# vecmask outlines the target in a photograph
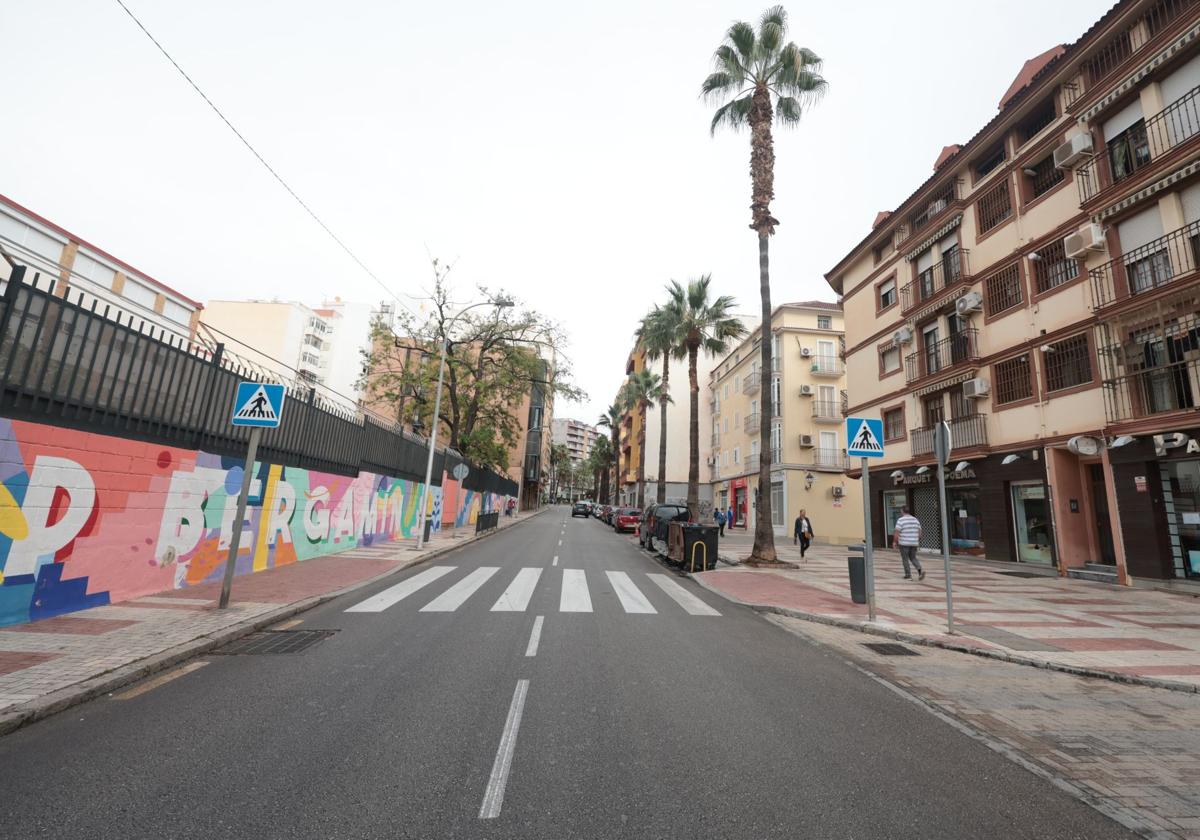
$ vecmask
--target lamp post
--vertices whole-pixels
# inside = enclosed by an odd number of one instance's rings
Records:
[[[436,388],[434,409],[432,417],[425,478],[420,497],[418,509],[418,517],[417,550],[422,549],[424,542],[425,514],[429,489],[431,484],[433,463],[435,454],[440,411],[440,407],[447,351],[449,344],[449,334],[451,326],[468,311],[479,306],[493,305],[500,309],[514,306],[512,300],[503,298],[473,304],[461,310],[446,324],[441,341],[438,381]]]

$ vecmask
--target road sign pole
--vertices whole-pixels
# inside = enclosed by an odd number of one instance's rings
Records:
[[[871,493],[869,478],[869,460],[866,456],[861,459],[862,471],[862,490],[864,517],[864,560],[869,618],[873,623],[876,619],[875,578],[874,571],[871,509],[870,505]]]
[[[947,620],[948,634],[954,635],[953,601],[952,592],[952,575],[950,561],[950,535],[948,509],[945,482],[945,473],[949,463],[952,446],[952,439],[948,422],[942,421],[935,429],[935,456],[937,463],[941,541],[941,546],[944,568],[947,611]]]
[[[236,564],[247,504],[250,485],[254,472],[254,465],[263,428],[255,426],[251,430],[246,460],[244,466],[241,486],[223,580],[218,609],[226,609],[230,600],[231,588],[236,568]]]

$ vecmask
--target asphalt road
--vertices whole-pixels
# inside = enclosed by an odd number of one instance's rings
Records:
[[[305,651],[286,655],[210,656],[205,665],[127,699],[101,698],[0,739],[0,835],[6,838],[600,838],[1112,838],[1134,835],[835,658],[829,657],[746,609],[729,604],[672,574],[605,526],[558,509],[438,560],[431,567],[455,567],[434,580],[425,565],[305,613],[299,627],[339,631]],[[396,602],[410,580],[429,581]]]

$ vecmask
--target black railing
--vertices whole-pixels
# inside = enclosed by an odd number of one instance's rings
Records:
[[[967,328],[946,338],[927,345],[906,357],[906,378],[909,383],[940,372],[959,364],[978,360],[978,330],[974,328]]]
[[[817,420],[836,421],[842,419],[842,405],[839,401],[819,400],[814,400],[812,404],[812,417]]]
[[[1200,264],[1200,220],[1163,236],[1093,269],[1089,272],[1094,308],[1099,309],[1117,302],[1173,283],[1181,277],[1193,273]]]
[[[491,530],[497,529],[500,515],[498,511],[496,512],[478,514],[476,521],[476,533],[480,533]]]
[[[986,414],[972,414],[950,420],[951,440],[953,450],[966,449],[987,446],[987,435]],[[912,454],[914,458],[934,453],[934,427],[921,427],[910,430],[910,437]]]
[[[58,279],[36,276],[26,283],[24,267],[15,269],[0,300],[0,414],[4,416],[237,457],[245,455],[250,429],[229,425],[237,383],[245,379],[265,380],[261,372],[246,370],[225,358],[222,344],[213,348],[175,336],[91,298],[69,289],[63,297],[52,293]],[[341,409],[316,395],[315,390],[290,385],[281,427],[263,431],[259,457],[264,461],[348,475],[369,471],[411,480],[424,480],[428,443],[397,426]],[[463,485],[468,489],[516,495],[516,482],[487,470],[473,468]],[[444,450],[435,456],[435,481],[462,458]]]
[[[929,268],[921,272],[916,279],[902,287],[901,292],[902,309],[906,312],[932,298],[945,289],[971,279],[969,267],[969,252],[965,250],[955,249]]]
[[[1191,360],[1143,369],[1103,382],[1107,420],[1112,423],[1126,421],[1168,412],[1200,407],[1199,379],[1200,361]]]

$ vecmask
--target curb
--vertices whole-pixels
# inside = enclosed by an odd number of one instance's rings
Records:
[[[709,584],[700,578],[693,576],[694,580],[708,591],[730,602],[747,607],[757,612],[779,615],[905,642],[913,645],[938,648],[1021,665],[1114,682],[1195,694],[1200,692],[1200,686],[1178,682],[1039,660],[1002,650],[975,647],[888,628],[867,622],[840,619],[785,607],[749,603],[736,598]]]
[[[530,521],[551,508],[547,505],[531,515],[508,526],[468,537],[455,544],[435,549],[387,571],[337,590],[283,605],[271,611],[220,630],[180,644],[174,647],[63,688],[0,713],[0,737],[42,719],[91,700],[224,645],[248,634],[262,629],[339,597],[369,586],[398,573]]]

